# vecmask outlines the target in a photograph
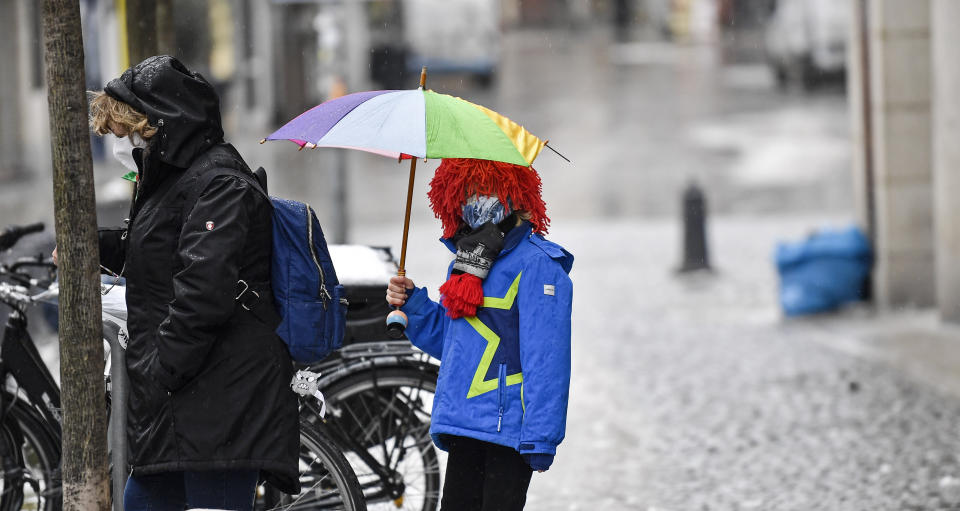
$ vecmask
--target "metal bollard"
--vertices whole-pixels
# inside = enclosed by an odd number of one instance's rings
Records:
[[[126,425],[126,407],[128,396],[129,382],[126,370],[125,351],[116,335],[109,335],[111,354],[111,411],[108,436],[112,466],[113,511],[123,511],[123,497],[128,471]]]
[[[683,193],[683,222],[684,226],[683,257],[683,262],[679,272],[689,272],[699,270],[709,270],[710,268],[706,235],[706,225],[707,215],[706,200],[702,191],[695,182],[691,182]]]

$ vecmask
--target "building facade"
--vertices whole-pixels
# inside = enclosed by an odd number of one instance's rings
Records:
[[[854,28],[851,36],[848,85],[855,148],[853,173],[856,207],[861,223],[868,227],[875,247],[874,300],[883,307],[937,307],[943,320],[960,323],[960,270],[955,262],[960,258],[960,227],[956,221],[960,212],[956,193],[960,191],[960,98],[955,94],[960,88],[960,39],[955,28],[960,19],[960,4],[952,0],[854,0]]]

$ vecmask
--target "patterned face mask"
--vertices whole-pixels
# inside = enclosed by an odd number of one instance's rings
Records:
[[[497,197],[484,195],[474,195],[468,198],[462,209],[462,218],[472,229],[476,229],[488,222],[497,224],[503,221],[510,213],[508,207],[501,203]]]

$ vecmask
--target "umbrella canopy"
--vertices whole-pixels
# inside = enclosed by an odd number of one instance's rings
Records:
[[[303,113],[270,135],[264,140],[291,140],[303,148],[330,147],[356,149],[396,158],[469,158],[500,161],[525,166],[531,165],[546,143],[510,119],[484,107],[456,97],[427,90],[416,89],[371,91],[354,93],[325,102]]]
[[[456,97],[425,90],[426,67],[422,67],[419,88],[415,90],[389,90],[358,92],[327,101],[303,113],[261,141],[274,140],[291,140],[302,148],[329,147],[356,149],[391,157],[411,159],[400,256],[397,273],[404,276],[412,196],[417,158],[460,158],[498,161],[526,167],[530,165],[547,144],[516,123],[492,110]],[[406,316],[396,309],[386,318],[390,337],[399,338],[406,324]]]

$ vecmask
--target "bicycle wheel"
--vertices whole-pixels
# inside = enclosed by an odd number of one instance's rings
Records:
[[[345,378],[322,390],[328,407],[326,426],[336,430],[335,436],[348,437],[351,441],[339,443],[358,476],[369,509],[432,511],[438,508],[441,486],[441,461],[429,433],[430,417],[436,385],[437,370],[435,366],[399,366],[365,371]]]
[[[297,495],[278,495],[275,491],[267,490],[263,509],[280,511],[295,510],[329,510],[362,511],[367,510],[357,478],[349,463],[336,445],[320,435],[310,424],[302,422],[300,426],[300,473],[301,493]]]
[[[62,484],[60,472],[60,447],[55,435],[48,431],[38,413],[25,403],[17,398],[7,412],[0,434],[0,439],[3,456],[3,487],[0,499],[0,510],[7,511],[30,510],[59,511],[62,507]],[[9,396],[3,403],[11,403]]]

